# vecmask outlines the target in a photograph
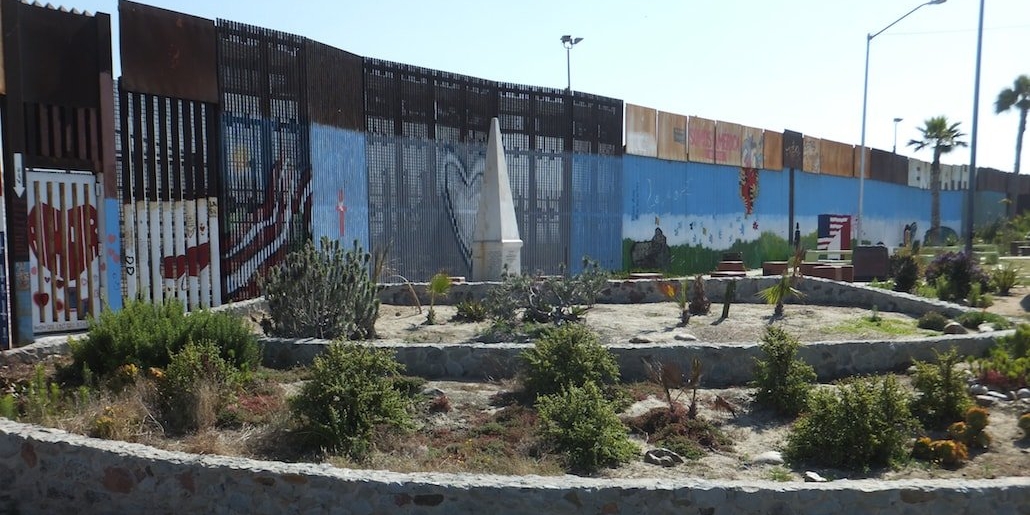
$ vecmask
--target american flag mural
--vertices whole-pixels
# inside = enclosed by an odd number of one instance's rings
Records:
[[[818,235],[817,250],[849,250],[851,247],[851,215],[822,214],[818,216]]]

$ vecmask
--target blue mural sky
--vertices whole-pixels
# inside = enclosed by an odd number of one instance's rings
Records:
[[[814,0],[691,2],[667,0],[632,3],[611,0],[525,1],[517,3],[473,2],[467,0],[347,2],[331,0],[301,0],[287,4],[271,0],[152,0],[144,3],[212,19],[224,18],[301,35],[357,54],[500,81],[556,88],[566,87],[566,52],[558,39],[565,33],[585,39],[571,51],[571,87],[678,114],[702,116],[777,131],[787,128],[822,138],[859,144],[866,34],[875,33],[920,4],[919,0],[868,0],[857,2]],[[867,144],[889,151],[894,143],[894,118],[904,118],[897,126],[900,152],[928,161],[930,152],[912,153],[903,143],[918,136],[916,129],[928,116],[946,115],[971,131],[978,6],[976,0],[949,0],[939,5],[927,5],[871,41]],[[993,99],[1020,74],[1030,74],[1025,49],[1030,48],[1030,0],[988,0],[985,8],[977,164],[1011,171],[1017,122],[1015,113],[994,115]],[[117,0],[63,0],[66,7],[111,13],[117,42]],[[961,149],[943,159],[949,164],[969,164],[970,150]]]

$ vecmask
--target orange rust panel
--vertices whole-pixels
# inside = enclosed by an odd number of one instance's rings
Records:
[[[657,153],[659,158],[668,160],[687,161],[688,156],[687,149],[687,116],[673,114],[659,111],[657,115],[658,119]]]
[[[644,107],[627,103],[625,120],[626,130],[626,153],[631,154],[652,157],[658,156],[656,132],[656,109]]]
[[[763,147],[764,161],[764,168],[769,170],[778,171],[782,171],[784,167],[782,159],[783,148],[783,138],[782,133],[766,130],[763,136],[764,143]]]
[[[715,163],[736,166],[741,166],[741,154],[743,126],[734,123],[719,121],[716,123],[715,148]]]

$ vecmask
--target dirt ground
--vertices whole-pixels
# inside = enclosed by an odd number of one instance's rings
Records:
[[[900,470],[873,471],[864,473],[819,469],[790,469],[785,466],[753,463],[755,457],[768,451],[782,450],[790,424],[752,405],[753,390],[743,387],[723,389],[704,389],[700,391],[701,415],[719,426],[734,441],[733,450],[713,452],[701,459],[671,468],[663,468],[638,461],[601,473],[607,478],[664,478],[689,477],[713,479],[772,479],[784,481],[801,481],[806,470],[813,470],[828,479],[870,477],[885,479],[920,478],[991,478],[1027,474],[1030,469],[1030,445],[1016,425],[1017,417],[1030,409],[1030,404],[1019,402],[1004,403],[991,409],[989,432],[994,440],[990,451],[973,455],[965,466],[956,470],[948,470],[915,461]],[[598,331],[604,343],[630,343],[634,338],[658,342],[673,342],[677,334],[690,333],[701,342],[756,342],[770,322],[772,307],[761,304],[733,304],[729,319],[719,320],[720,306],[713,306],[713,315],[693,317],[687,327],[678,327],[678,311],[673,303],[634,305],[596,305],[586,314],[586,324]],[[855,330],[846,323],[872,315],[867,309],[812,306],[786,305],[786,317],[773,321],[804,342],[820,341],[891,338],[899,339],[923,337],[928,333],[921,331],[894,337],[869,330]],[[382,306],[377,329],[384,340],[431,342],[472,342],[486,325],[450,322],[454,307],[437,306],[437,319],[445,322],[431,327],[424,325],[425,314],[410,306]],[[441,417],[440,424],[460,424],[478,412],[493,410],[489,399],[506,385],[436,381],[429,385],[446,393],[455,410]],[[1028,321],[1026,306],[1030,306],[1030,289],[1018,286],[1009,297],[995,297],[995,303],[989,311]],[[652,397],[635,404],[621,415],[626,417],[638,415],[665,402]],[[736,417],[713,406],[718,395],[738,408]],[[880,316],[886,319],[912,322],[913,318],[903,314],[881,312]],[[651,448],[645,440],[638,439],[641,451]]]

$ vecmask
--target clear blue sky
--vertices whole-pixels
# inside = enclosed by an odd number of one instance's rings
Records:
[[[774,130],[792,129],[813,136],[855,144],[860,142],[863,71],[866,35],[878,31],[921,3],[917,0],[805,0],[639,1],[584,0],[503,2],[448,0],[422,1],[258,0],[153,0],[145,3],[212,19],[223,18],[297,34],[361,55],[507,82],[559,88],[566,86],[566,52],[558,39],[565,33],[585,39],[571,51],[572,88],[678,114],[695,115]],[[898,127],[898,152],[930,160],[930,150],[915,154],[904,143],[918,136],[917,128],[927,117],[945,115],[969,134],[972,122],[978,0],[948,0],[943,4],[924,7],[871,41],[867,145],[890,151],[893,145],[895,116],[903,118]],[[994,115],[993,99],[1020,74],[1030,74],[1030,0],[986,0],[984,28],[977,165],[1012,171],[1018,118],[1015,112]],[[117,2],[113,0],[65,0],[63,6],[112,14],[117,49]],[[946,163],[969,164],[970,149],[959,149],[942,159]],[[1030,150],[1023,150],[1024,173],[1030,172]]]

